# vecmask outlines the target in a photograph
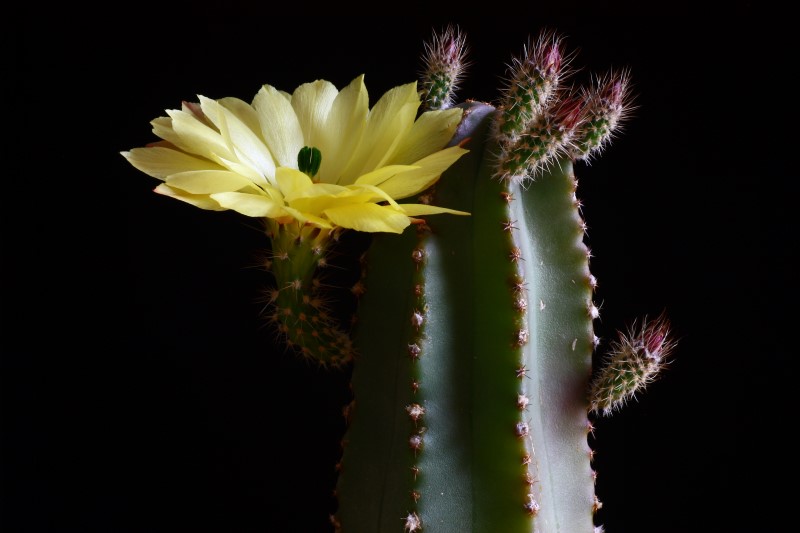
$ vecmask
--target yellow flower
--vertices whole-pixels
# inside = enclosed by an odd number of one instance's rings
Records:
[[[320,80],[299,86],[291,95],[265,84],[250,104],[234,97],[215,100],[199,96],[199,103],[184,103],[181,110],[167,110],[168,116],[152,120],[153,131],[162,141],[121,153],[135,168],[163,181],[154,191],[208,210],[233,210],[248,216],[270,218],[281,224],[296,222],[330,230],[338,227],[367,232],[401,232],[418,216],[442,213],[467,214],[462,212],[429,205],[396,202],[422,192],[436,182],[444,171],[467,151],[458,146],[445,148],[461,118],[461,109],[425,112],[416,119],[420,100],[415,82],[397,87],[386,92],[371,109],[362,74],[341,91],[328,81]]]

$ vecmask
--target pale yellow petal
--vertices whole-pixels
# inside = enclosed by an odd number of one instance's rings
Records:
[[[312,224],[318,227],[329,229],[334,226],[329,221],[315,215],[297,210],[287,206],[284,208],[288,214],[300,222]]]
[[[281,192],[287,199],[292,197],[311,187],[313,184],[312,180],[304,173],[294,168],[278,167],[276,170],[276,181]]]
[[[443,172],[468,151],[458,146],[454,146],[434,153],[414,163],[418,168],[389,179],[381,184],[380,188],[395,199],[402,199],[419,193],[427,189],[437,181]]]
[[[233,161],[217,156],[213,156],[214,161],[225,168],[248,179],[255,184],[262,188],[266,187],[268,183],[274,186],[274,176],[269,180],[265,180],[264,176],[248,164],[237,161]]]
[[[339,226],[365,232],[380,232],[401,233],[410,223],[409,217],[393,208],[369,203],[364,204],[354,204],[336,207],[325,210],[325,214],[330,221]]]
[[[253,107],[248,103],[240,99],[232,97],[226,97],[218,100],[218,103],[231,112],[263,141],[261,137],[261,129],[257,113]]]
[[[442,111],[428,111],[419,116],[409,132],[403,139],[397,151],[388,162],[397,164],[410,164],[431,154],[445,147],[452,138],[464,112],[458,108],[452,108]]]
[[[419,168],[418,166],[408,165],[388,165],[390,166],[385,166],[361,176],[355,181],[355,184],[374,185],[378,186],[387,180],[401,173]]]
[[[214,200],[207,195],[203,194],[197,195],[188,193],[180,190],[174,189],[163,183],[157,186],[153,191],[162,195],[171,197],[176,199],[206,210],[220,211],[225,209]]]
[[[374,191],[364,188],[357,190],[348,189],[332,184],[315,184],[314,186],[306,189],[301,194],[294,197],[287,197],[285,201],[292,207],[303,212],[320,215],[326,210],[333,207],[379,201],[381,198]]]
[[[153,127],[152,132],[160,138],[172,144],[182,150],[188,152],[190,151],[186,145],[182,142],[179,135],[174,130],[172,126],[172,117],[159,117],[150,122]]]
[[[210,195],[222,206],[250,217],[261,217],[278,218],[286,216],[290,214],[285,210],[283,205],[270,199],[265,196],[236,192],[223,192]]]
[[[179,137],[184,149],[189,152],[206,157],[210,159],[213,153],[227,159],[231,159],[235,157],[228,147],[221,134],[210,127],[197,120],[192,114],[182,111],[169,110],[168,113],[172,119],[172,128]]]
[[[354,184],[347,187],[351,192],[351,196],[359,196],[364,194],[371,195],[367,201],[374,202],[378,202],[385,201],[394,207],[398,206],[397,202],[380,188],[376,186],[361,184]]]
[[[236,191],[252,185],[251,181],[240,175],[229,171],[211,170],[206,170],[202,171],[191,171],[175,174],[167,177],[166,182],[170,187],[179,189],[194,194],[209,194],[232,191]]]
[[[334,100],[327,118],[325,126],[321,133],[320,149],[322,154],[322,163],[318,177],[320,181],[327,183],[339,183],[345,169],[352,158],[356,149],[362,138],[369,110],[369,100],[363,74],[353,80],[349,85],[340,91]]]
[[[206,170],[222,170],[223,168],[210,160],[193,156],[180,151],[164,147],[147,147],[145,148],[135,148],[122,154],[135,168],[153,177],[164,180],[169,175],[187,171]]]
[[[412,217],[417,216],[421,216],[445,213],[447,214],[462,215],[470,215],[470,213],[446,208],[423,204],[398,204],[405,214]]]
[[[258,114],[262,135],[277,166],[283,166],[297,168],[297,154],[304,145],[303,134],[296,114],[289,100],[272,86],[264,85],[254,98],[253,106]]]
[[[291,102],[297,116],[304,138],[304,145],[319,148],[324,158],[329,148],[323,145],[324,138],[322,131],[325,126],[327,118],[338,92],[333,84],[324,80],[318,80],[311,83],[306,83],[298,87],[292,95]]]
[[[348,184],[361,175],[382,166],[393,156],[396,149],[413,125],[420,101],[415,82],[390,89],[382,96],[369,113],[362,141],[344,173],[344,178]]]
[[[255,183],[264,184],[268,182],[274,182],[273,178],[275,170],[275,166],[271,156],[266,146],[258,135],[243,122],[232,112],[214,100],[200,96],[201,108],[205,114],[219,130],[226,143],[236,157],[235,161],[243,164],[253,169],[256,173],[247,173],[251,179],[256,176]]]

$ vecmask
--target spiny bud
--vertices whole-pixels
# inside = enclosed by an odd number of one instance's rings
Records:
[[[607,146],[633,109],[630,88],[630,76],[628,71],[611,72],[602,78],[596,78],[589,88],[583,88],[582,97],[584,101],[581,124],[576,132],[570,154],[574,158],[588,161],[592,156],[598,154]]]
[[[536,42],[531,42],[525,47],[521,56],[513,58],[508,68],[509,76],[500,104],[501,112],[496,125],[497,134],[503,143],[509,143],[516,140],[550,103],[558,88],[560,79],[564,77],[562,67],[568,61],[561,48],[561,38],[553,32],[546,31],[541,33]]]
[[[433,110],[445,109],[453,105],[453,97],[465,69],[468,65],[465,61],[467,50],[465,43],[465,36],[461,34],[457,27],[448,26],[442,33],[434,33],[431,41],[425,44],[425,52],[423,58],[425,66],[421,76],[421,98],[426,109]]]
[[[502,149],[497,170],[497,177],[507,181],[523,181],[527,179],[533,179],[548,169],[562,153],[569,151],[572,145],[572,139],[581,122],[581,108],[583,104],[581,100],[573,97],[566,97],[547,109],[529,124],[524,134],[513,143]]]
[[[603,367],[592,384],[590,392],[590,410],[607,416],[621,407],[654,380],[660,370],[666,366],[668,358],[676,345],[671,336],[669,323],[663,314],[650,323],[645,318],[637,331],[635,323],[626,334],[619,332],[619,339],[613,344]]]

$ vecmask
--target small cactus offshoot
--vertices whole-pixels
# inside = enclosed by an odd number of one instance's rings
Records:
[[[592,411],[607,416],[618,410],[628,401],[632,399],[657,377],[658,373],[669,364],[669,358],[677,344],[671,337],[669,320],[662,314],[657,319],[649,321],[645,318],[639,326],[634,324],[626,333],[619,332],[619,338],[613,342],[604,365],[592,383],[590,391],[590,406]]]

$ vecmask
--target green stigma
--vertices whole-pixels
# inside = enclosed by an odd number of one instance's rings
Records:
[[[317,174],[321,165],[322,156],[320,150],[314,147],[305,146],[298,152],[298,167],[300,171],[312,178]]]

